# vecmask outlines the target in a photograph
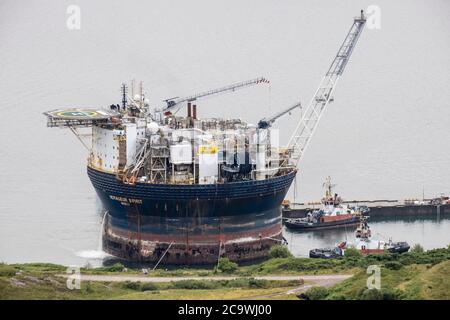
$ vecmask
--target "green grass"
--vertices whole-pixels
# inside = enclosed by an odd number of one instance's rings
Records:
[[[441,299],[450,300],[450,261],[445,261],[429,268],[418,274],[406,283],[400,285],[399,287],[405,291],[405,298],[414,299]]]
[[[401,267],[400,269],[381,268],[381,287],[379,291],[375,290],[368,290],[366,281],[368,277],[365,270],[359,272],[351,278],[337,285],[330,289],[322,289],[319,296],[316,288],[305,294],[312,299],[318,298],[321,299],[341,300],[378,299],[403,299],[410,300],[433,299],[450,299],[450,259],[434,265],[428,264],[415,264]]]
[[[292,288],[300,285],[300,281],[271,281],[248,278],[242,278],[231,280],[221,280],[217,281],[207,280],[186,280],[174,282],[154,283],[126,282],[98,282],[82,281],[80,290],[69,290],[66,286],[66,279],[55,275],[41,274],[23,272],[22,274],[11,276],[0,276],[0,299],[74,299],[129,299],[133,298],[146,299],[158,299],[169,298],[171,294],[182,299],[189,299],[189,297],[202,298],[217,298],[221,296],[233,298],[243,298],[247,296],[263,295],[278,292],[285,292]],[[205,291],[209,294],[204,295]]]
[[[297,258],[289,256],[270,259],[259,264],[238,267],[232,271],[222,272],[213,268],[206,269],[183,268],[168,270],[161,269],[149,272],[149,276],[169,277],[180,276],[199,276],[231,275],[240,277],[234,280],[192,280],[160,283],[104,282],[82,282],[80,290],[68,290],[65,279],[57,275],[65,273],[67,267],[45,263],[19,264],[0,264],[0,299],[128,299],[132,298],[145,299],[163,299],[171,297],[173,299],[206,298],[243,298],[258,297],[291,299],[296,296],[284,294],[291,288],[298,287],[300,283],[293,281],[277,281],[257,280],[251,277],[266,275],[287,275],[349,273],[355,276],[331,288],[315,290],[314,297],[328,299],[450,299],[450,247],[422,252],[419,250],[401,255],[388,253],[363,257],[357,255],[338,259],[317,259]],[[367,275],[365,271],[368,265],[381,265],[381,280],[382,288],[380,292],[366,290]],[[141,274],[141,270],[128,268],[124,273],[122,265],[117,264],[109,267],[97,268],[82,268],[82,274],[130,274]],[[278,257],[286,254],[277,253]]]
[[[212,290],[202,289],[196,290],[170,289],[162,291],[138,292],[131,293],[120,296],[118,299],[128,299],[138,300],[142,299],[149,300],[191,300],[195,299],[204,300],[227,299],[278,299],[276,298],[288,299],[297,298],[293,295],[287,295],[286,292],[289,288],[280,288],[258,289],[238,288],[233,290],[227,289],[220,289]]]
[[[239,278],[231,280],[186,280],[174,282],[152,283],[128,282],[98,282],[82,281],[80,290],[71,290],[67,288],[65,278],[58,276],[65,273],[66,267],[49,264],[16,264],[10,265],[0,264],[0,300],[11,299],[128,299],[164,299],[177,297],[181,299],[198,298],[247,298],[262,295],[269,295],[274,293],[285,292],[291,288],[301,285],[300,281],[272,281],[249,278]],[[113,274],[112,270],[96,270],[97,273],[108,274]],[[131,270],[126,273],[137,273],[137,270]]]
[[[300,274],[353,273],[356,269],[367,268],[367,266],[375,264],[385,265],[387,262],[389,268],[393,268],[415,264],[436,264],[450,259],[450,248],[443,248],[420,252],[412,252],[401,254],[402,255],[387,253],[376,255],[371,255],[363,257],[356,255],[339,259],[315,259],[288,257],[272,258],[261,263],[248,266],[241,266],[234,270],[228,270],[224,272],[216,270],[212,267],[204,269],[183,267],[166,270],[162,268],[153,271],[149,270],[149,275],[161,277],[186,276],[204,276],[227,275],[234,275],[247,277],[252,276],[277,274],[281,275]],[[82,268],[82,272],[88,274],[115,274],[123,269],[123,265],[115,266],[91,269]],[[139,274],[142,270],[136,269],[129,268],[122,274]]]
[[[338,259],[320,259],[298,258],[291,257],[289,258],[281,258],[271,259],[256,265],[238,268],[237,274],[259,275],[311,273],[313,274],[354,272],[355,269],[365,269],[370,265],[381,265],[391,269],[399,269],[405,266],[416,264],[429,264],[434,265],[446,260],[450,260],[450,248],[446,248],[436,249],[423,252],[412,252],[401,254],[386,253],[382,254],[363,256],[354,255]]]

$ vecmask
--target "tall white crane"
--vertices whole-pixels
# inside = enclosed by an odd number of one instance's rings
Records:
[[[326,74],[321,81],[319,86],[309,104],[304,111],[300,120],[294,132],[289,141],[288,146],[292,153],[291,158],[294,165],[297,166],[303,155],[322,115],[325,108],[329,102],[333,100],[331,96],[336,85],[343,72],[365,24],[366,20],[362,9],[361,15],[355,18],[353,23],[346,37]]]
[[[262,77],[254,79],[237,83],[214,89],[182,98],[177,98],[179,97],[174,98],[166,99],[167,106],[161,111],[165,113],[180,107],[181,104],[185,102],[191,102],[204,97],[217,94],[222,93],[228,92],[254,85],[264,83],[269,83],[269,81]]]

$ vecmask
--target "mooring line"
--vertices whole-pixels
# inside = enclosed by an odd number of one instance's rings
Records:
[[[158,261],[157,263],[152,270],[153,271],[155,270],[166,254],[170,248],[174,241],[172,241],[162,256]]]

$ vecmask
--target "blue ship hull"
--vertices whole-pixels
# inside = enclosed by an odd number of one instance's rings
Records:
[[[155,184],[138,183],[134,185],[125,184],[116,178],[114,174],[107,173],[88,167],[88,175],[104,207],[108,211],[103,238],[104,250],[116,256],[130,260],[155,262],[163,258],[160,263],[171,264],[214,264],[220,256],[225,256],[235,261],[250,261],[266,257],[271,246],[280,242],[282,238],[281,204],[296,174],[295,170],[284,175],[264,180],[235,182],[222,184],[194,185]]]

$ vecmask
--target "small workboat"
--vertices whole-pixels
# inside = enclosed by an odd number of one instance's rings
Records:
[[[355,233],[355,238],[354,243],[343,243],[339,245],[344,251],[345,256],[345,249],[350,248],[355,248],[359,250],[363,255],[372,254],[382,253],[386,252],[397,253],[401,253],[408,252],[410,248],[409,244],[406,242],[393,242],[391,237],[386,241],[378,239],[373,238],[371,230],[367,220],[367,217],[363,217]]]
[[[325,259],[338,258],[343,256],[343,251],[340,247],[336,247],[334,248],[323,248],[310,250],[309,255],[310,258],[321,258]]]
[[[367,221],[368,217],[362,216],[358,227],[355,233],[355,239],[353,243],[349,243],[346,241],[338,243],[334,248],[323,248],[310,250],[309,255],[310,258],[325,258],[323,259],[338,258],[344,256],[347,249],[352,248],[356,248],[362,255],[377,254],[387,252],[400,254],[409,251],[410,245],[406,242],[393,242],[391,237],[386,241],[373,238],[371,230]]]
[[[342,203],[342,199],[337,194],[333,192],[332,188],[335,186],[331,184],[331,179],[329,176],[324,184],[326,190],[325,195],[321,200],[321,208],[308,213],[305,218],[289,218],[284,221],[287,228],[301,230],[329,229],[354,225],[358,225],[363,215],[367,215],[370,209],[366,207],[352,207]]]
[[[410,248],[410,245],[406,242],[392,242],[390,247],[388,249],[389,252],[394,253],[401,253],[408,252]]]

